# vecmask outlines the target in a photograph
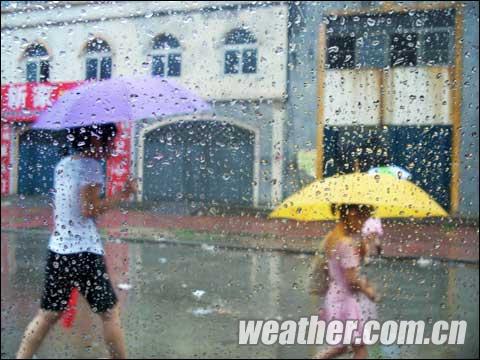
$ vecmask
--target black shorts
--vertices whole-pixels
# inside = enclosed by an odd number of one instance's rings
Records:
[[[45,281],[41,305],[41,309],[58,312],[65,310],[73,288],[77,287],[79,291],[88,302],[93,312],[102,313],[113,308],[118,301],[109,278],[103,256],[87,252],[63,255],[48,250],[48,252],[45,274]]]

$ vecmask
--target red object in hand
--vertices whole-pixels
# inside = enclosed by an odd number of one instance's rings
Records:
[[[63,327],[67,329],[72,327],[75,317],[79,293],[77,288],[73,288],[71,292],[67,307],[62,314],[62,323]]]

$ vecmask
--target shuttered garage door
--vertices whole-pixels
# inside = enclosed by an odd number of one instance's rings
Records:
[[[209,204],[217,204],[247,206],[253,203],[252,183],[253,179],[253,161],[254,135],[248,131],[228,124],[211,121],[197,121],[172,124],[161,127],[148,133],[145,138],[144,171],[144,201],[148,202],[163,201],[194,201]]]
[[[60,147],[60,143],[57,138],[57,134],[47,131],[32,130],[24,132],[20,135],[19,144],[18,191],[22,195],[45,195],[49,194],[53,186],[54,168],[63,155],[63,151]]]

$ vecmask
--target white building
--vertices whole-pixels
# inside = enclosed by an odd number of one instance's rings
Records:
[[[214,114],[149,120],[135,125],[131,138],[132,173],[144,177],[142,200],[170,200],[188,199],[194,203],[205,201],[250,206],[269,206],[282,197],[282,151],[287,81],[287,40],[288,6],[283,3],[233,2],[219,1],[197,2],[172,2],[148,1],[107,3],[95,2],[59,2],[53,5],[32,1],[22,5],[2,4],[2,48],[1,67],[2,85],[32,81],[59,83],[79,81],[87,79],[152,74],[172,77],[214,104]],[[11,126],[10,165],[8,193],[41,193],[48,189],[52,180],[48,174],[59,156],[51,146],[51,141],[28,130],[21,121],[13,121]],[[173,139],[165,146],[165,137]]]

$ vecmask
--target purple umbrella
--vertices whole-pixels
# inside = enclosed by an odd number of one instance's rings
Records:
[[[56,101],[54,105],[40,115],[33,128],[39,129],[60,130],[66,128],[85,126],[96,124],[125,122],[151,118],[158,118],[177,115],[196,113],[210,109],[209,104],[193,93],[168,79],[156,77],[135,77],[130,78],[116,78],[103,81],[86,83],[69,91]]]

